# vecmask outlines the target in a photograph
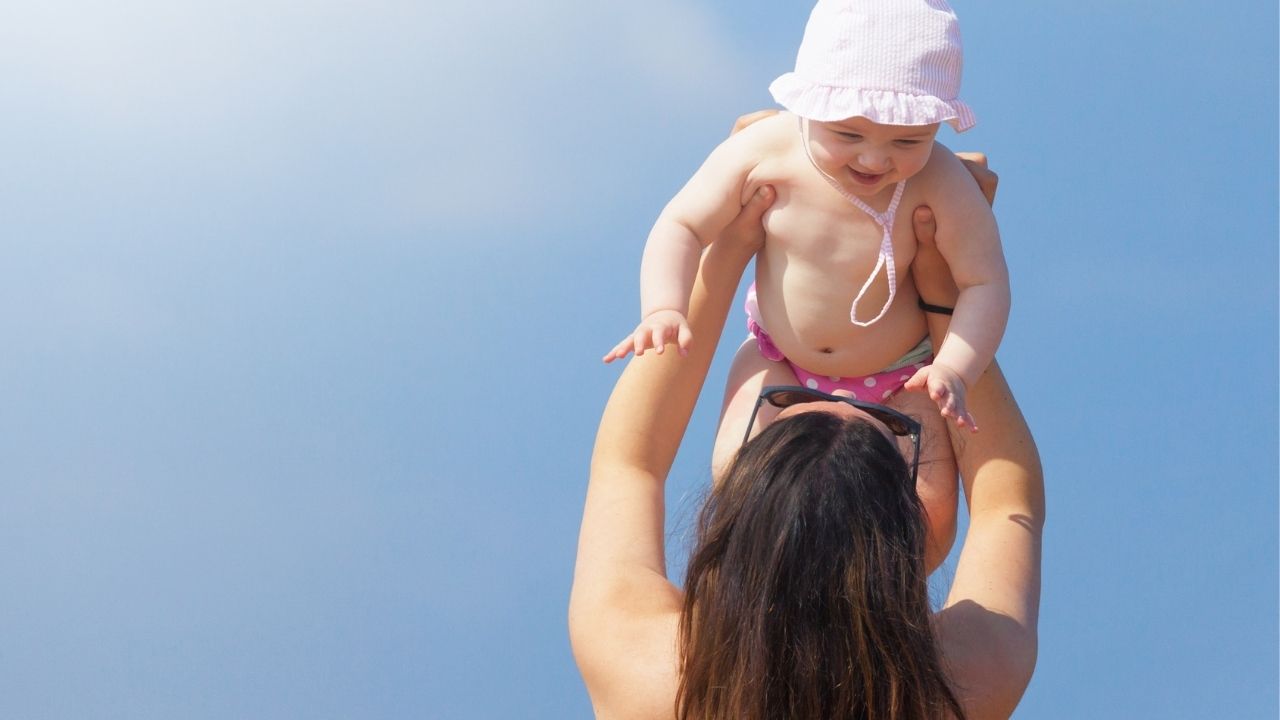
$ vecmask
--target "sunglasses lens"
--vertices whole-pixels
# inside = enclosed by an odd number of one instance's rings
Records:
[[[866,409],[867,412],[879,420],[896,436],[905,436],[911,434],[911,429],[899,418],[888,413],[878,412],[871,409]]]
[[[794,405],[812,402],[819,402],[828,400],[828,398],[824,395],[807,392],[801,389],[788,389],[770,392],[766,398],[769,403],[779,408],[785,408]]]
[[[765,396],[767,401],[775,407],[784,408],[809,402],[838,401],[846,402],[864,411],[884,424],[895,436],[906,436],[912,434],[914,428],[900,417],[884,408],[880,408],[868,403],[861,403],[845,397],[833,396],[800,388],[788,388],[771,391]]]

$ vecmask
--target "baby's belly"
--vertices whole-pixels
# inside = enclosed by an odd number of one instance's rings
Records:
[[[762,324],[778,348],[793,363],[815,374],[843,377],[867,375],[885,369],[917,346],[927,332],[924,316],[917,304],[917,293],[909,280],[899,287],[893,303],[880,320],[865,328],[853,325],[849,318],[850,305],[857,288],[851,288],[846,296],[838,298],[794,292],[787,294],[769,286],[767,278],[757,277],[757,290]],[[859,319],[875,317],[884,301],[885,293],[870,292],[859,305]]]

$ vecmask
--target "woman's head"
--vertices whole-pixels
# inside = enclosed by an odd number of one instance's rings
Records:
[[[708,499],[699,521],[697,544],[689,563],[681,635],[683,667],[678,706],[680,718],[925,718],[960,712],[941,672],[931,632],[924,563],[925,525],[906,462],[883,429],[858,416],[813,410],[781,418],[744,446]]]

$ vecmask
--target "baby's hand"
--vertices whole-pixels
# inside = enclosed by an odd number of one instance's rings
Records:
[[[953,419],[958,427],[968,426],[974,432],[978,431],[976,420],[967,412],[965,401],[967,389],[965,383],[958,373],[948,367],[934,363],[920,369],[903,387],[909,391],[926,390],[931,398],[938,406],[942,416]]]
[[[622,340],[602,359],[606,364],[625,357],[628,353],[633,351],[637,357],[643,355],[645,349],[652,347],[658,354],[662,354],[668,341],[675,341],[681,355],[686,355],[692,338],[691,330],[687,320],[683,314],[675,310],[666,309],[652,312],[643,319],[632,334]]]

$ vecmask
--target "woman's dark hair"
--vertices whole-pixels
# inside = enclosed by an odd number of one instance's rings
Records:
[[[814,411],[777,421],[740,450],[720,484],[712,490],[699,518],[695,548],[688,564],[680,629],[681,678],[676,701],[678,720],[919,720],[965,716],[946,679],[932,633],[924,559],[926,535],[923,511],[904,460],[894,444],[867,421]]]

